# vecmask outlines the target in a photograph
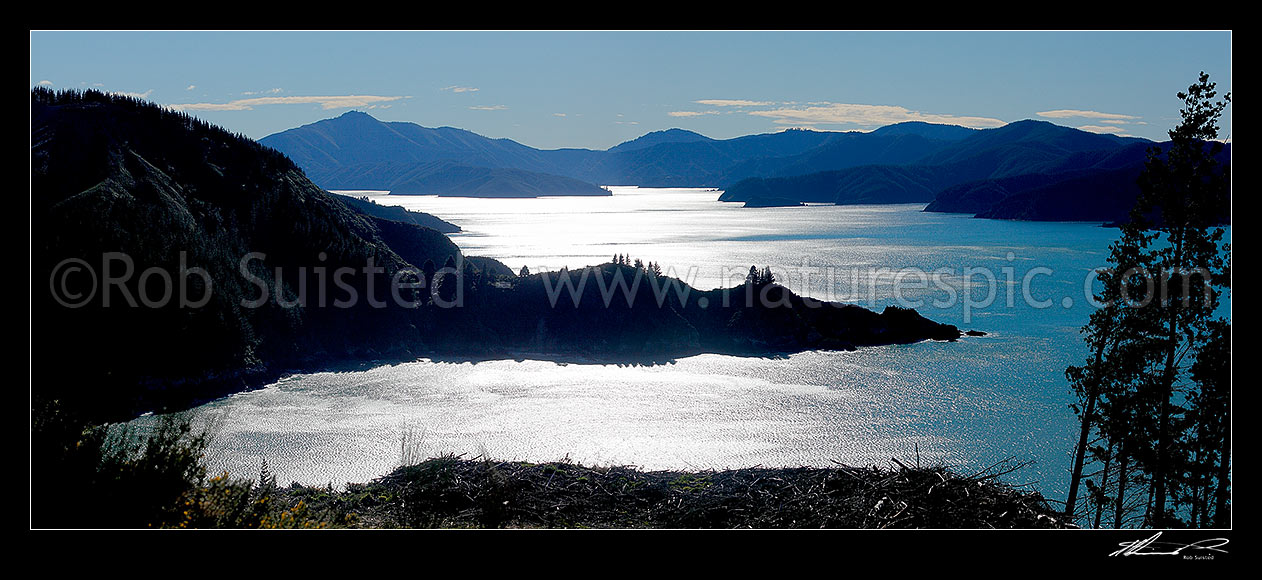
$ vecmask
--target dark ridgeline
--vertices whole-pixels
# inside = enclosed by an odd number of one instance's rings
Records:
[[[1144,168],[1149,148],[1169,149],[1170,141],[1154,144],[1133,144],[1113,151],[1091,152],[1072,156],[1046,173],[1031,173],[996,179],[985,179],[947,188],[937,194],[925,211],[973,213],[980,218],[1046,221],[1101,221],[1116,225],[1129,219],[1129,213],[1140,195],[1139,178]],[[1217,224],[1230,224],[1230,199],[1217,208]],[[1230,163],[1231,145],[1224,145],[1215,156],[1219,163]]]
[[[262,291],[238,270],[244,257],[255,251],[263,257],[246,263],[253,276],[265,281],[269,297],[293,299],[302,287],[320,288],[318,266],[330,273],[341,266],[361,270],[370,259],[383,269],[376,282],[380,288],[401,268],[430,259],[440,263],[460,250],[437,230],[363,214],[312,184],[284,154],[185,115],[134,99],[94,91],[66,92],[32,90],[32,335],[37,394],[81,402],[102,413],[140,411],[138,398],[159,394],[162,401],[180,401],[243,388],[288,367],[410,353],[419,335],[410,315],[396,307],[372,308],[363,299],[350,308],[282,307],[275,298],[254,309],[241,304],[259,298]],[[101,292],[81,308],[66,308],[49,291],[55,266],[68,259],[81,260],[104,278],[104,253],[124,252],[135,264],[127,283]],[[180,281],[187,280],[187,298],[194,303],[207,296],[202,276],[179,276],[181,269],[204,269],[212,282],[206,305],[182,309],[177,298],[164,301],[160,276],[150,276],[146,295],[137,287],[140,273],[156,266],[169,274],[178,295]],[[104,281],[70,275],[70,297],[99,287]],[[366,276],[344,280],[362,296],[366,292]],[[127,276],[123,261],[110,262],[116,278]],[[152,309],[141,302],[145,295],[163,306]]]
[[[619,263],[568,272],[578,294],[565,290],[562,272],[518,275],[492,258],[467,258],[439,231],[418,225],[436,217],[401,214],[402,222],[378,206],[321,190],[284,154],[180,113],[130,98],[96,92],[55,92],[36,88],[32,92],[32,351],[35,357],[34,397],[75,405],[100,418],[118,418],[149,409],[178,406],[260,384],[290,370],[311,370],[369,361],[410,359],[426,353],[448,356],[504,356],[509,352],[647,362],[703,352],[761,354],[957,338],[960,331],[897,308],[877,314],[855,306],[816,305],[765,279],[732,289],[699,291],[660,273],[660,267]],[[68,258],[122,281],[90,296],[101,280],[64,274]],[[165,303],[162,275],[141,276],[151,269],[168,273],[175,295]],[[391,277],[426,284],[391,295]],[[65,307],[58,297],[91,296],[81,308]],[[633,292],[612,290],[619,275]],[[133,271],[126,273],[122,253],[131,258]],[[181,307],[180,296],[196,305]],[[352,274],[335,278],[339,268]]]
[[[409,210],[401,206],[385,205],[378,204],[366,196],[359,197],[352,194],[345,194],[338,198],[343,203],[362,213],[387,220],[403,222],[419,226],[428,227],[443,233],[456,233],[461,231],[460,227],[426,213]]]
[[[1039,121],[1018,121],[999,128],[976,131],[926,156],[904,164],[874,164],[780,177],[758,176],[731,185],[720,199],[751,203],[770,198],[841,204],[893,203],[929,203],[924,211],[974,214],[980,218],[1044,221],[1124,221],[1140,192],[1136,180],[1144,167],[1149,141],[1096,134]],[[1220,151],[1220,160],[1230,160],[1230,146]],[[1224,206],[1222,220],[1229,221],[1229,213]]]
[[[489,139],[465,130],[446,127],[432,129],[409,123],[384,123],[362,112],[350,111],[338,117],[284,131],[264,138],[260,142],[295,159],[316,184],[329,189],[382,189],[410,193],[497,197],[535,197],[541,195],[609,195],[608,191],[590,183],[558,174],[551,164],[540,159],[540,152],[507,139]]]
[[[981,130],[919,122],[898,123],[865,133],[798,130],[718,140],[680,129],[653,132],[603,151],[580,149],[538,150],[507,139],[491,139],[450,127],[432,129],[410,123],[382,122],[359,111],[270,135],[260,141],[289,155],[320,185],[330,188],[377,188],[409,193],[487,197],[531,197],[541,195],[607,195],[591,183],[670,187],[722,187],[722,201],[744,202],[750,208],[790,206],[804,202],[837,204],[929,203],[925,211],[967,213],[987,219],[1123,222],[1139,191],[1134,182],[1143,166],[1149,141],[1088,132],[1033,120],[1018,121],[999,128]],[[1221,154],[1229,159],[1230,147]]]
[[[451,127],[427,128],[412,123],[380,121],[364,113],[352,112],[264,137],[260,142],[283,152],[296,161],[318,185],[332,189],[444,188],[447,175],[430,175],[434,163],[445,162],[467,172],[475,167],[521,171],[504,175],[520,180],[523,175],[561,189],[561,194],[582,194],[567,178],[588,184],[633,185],[648,187],[711,187],[734,183],[746,177],[788,175],[874,163],[908,163],[938,150],[974,131],[960,127],[914,123],[894,125],[871,133],[798,130],[718,140],[680,129],[653,132],[603,151],[580,149],[538,150],[507,139],[492,139]]]
[[[545,196],[608,196],[612,193],[604,188],[574,179],[542,173],[508,168],[492,168],[463,166],[451,161],[439,161],[425,164],[408,164],[388,186],[392,194],[427,194],[456,197],[505,198],[529,198]]]
[[[849,167],[834,167],[826,172],[804,172],[794,175],[760,176],[765,182],[760,186],[773,192],[808,186],[800,195],[804,200],[837,203],[880,203],[884,200],[907,202],[929,202],[940,190],[966,182],[1038,173],[1050,173],[1079,168],[1098,160],[1094,158],[1143,141],[1080,131],[1041,121],[1025,120],[992,129],[975,130],[918,157],[899,163],[864,163]],[[732,184],[725,197],[732,201],[743,201],[749,188],[759,184],[755,178],[748,183]]]

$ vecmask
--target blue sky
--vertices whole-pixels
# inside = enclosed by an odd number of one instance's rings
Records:
[[[968,32],[637,31],[471,32],[117,32],[31,31],[31,86],[103,90],[139,95],[255,138],[357,109],[388,121],[408,121],[430,127],[452,126],[545,149],[572,147],[604,149],[651,131],[680,127],[721,139],[800,126],[824,130],[868,130],[894,122],[914,119],[986,128],[1021,119],[1043,119],[1067,126],[1161,140],[1179,120],[1177,96],[1205,70],[1223,94],[1231,90],[1231,31]],[[1231,107],[1220,122],[1223,137],[1230,137]]]

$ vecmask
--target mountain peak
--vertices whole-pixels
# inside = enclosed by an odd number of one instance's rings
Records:
[[[348,120],[352,121],[356,120],[365,121],[367,120],[378,121],[376,118],[364,112],[356,110],[350,110],[335,118],[339,120]]]
[[[1016,127],[1020,127],[1025,126],[1029,127],[1042,126],[1053,126],[1055,124],[1048,121],[1035,119],[1027,119],[1029,118],[1011,122],[1005,126]]]
[[[654,131],[632,140],[624,142],[607,150],[611,152],[621,152],[648,148],[663,143],[681,143],[705,141],[712,141],[713,139],[692,131],[679,128],[671,128],[666,130]]]
[[[1094,133],[1071,127],[1062,126],[1048,121],[1035,119],[1025,119],[1011,122],[1003,126],[991,130],[997,135],[1019,136],[1023,139],[1083,138],[1092,138],[1117,140],[1117,138],[1111,135]]]
[[[952,141],[962,139],[976,132],[976,129],[955,125],[930,123],[922,121],[907,121],[889,125],[873,130],[871,134],[892,136],[905,135],[916,135],[927,138]]]

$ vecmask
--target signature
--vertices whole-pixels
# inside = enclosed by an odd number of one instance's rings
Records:
[[[1163,532],[1158,532],[1147,539],[1120,543],[1121,549],[1110,554],[1110,556],[1145,556],[1150,555],[1173,556],[1181,555],[1185,550],[1203,550],[1214,552],[1227,553],[1227,551],[1220,548],[1230,542],[1225,538],[1213,538],[1182,545],[1171,542],[1157,542]]]

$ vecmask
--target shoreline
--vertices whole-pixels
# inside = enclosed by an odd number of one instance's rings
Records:
[[[422,352],[410,351],[393,356],[366,358],[350,358],[313,363],[274,365],[282,368],[264,365],[207,373],[201,376],[172,379],[145,378],[137,382],[149,393],[158,393],[156,397],[138,399],[130,412],[115,414],[116,422],[127,422],[148,414],[160,414],[187,411],[234,394],[255,391],[297,375],[324,373],[355,372],[428,360],[434,363],[470,363],[535,360],[562,365],[570,364],[652,366],[673,364],[679,359],[709,354],[744,358],[785,359],[793,355],[808,352],[849,352],[862,348],[886,347],[924,342],[954,342],[970,337],[986,336],[980,331],[965,331],[956,339],[927,338],[910,343],[894,342],[883,344],[848,345],[848,348],[806,348],[795,350],[744,351],[736,349],[689,349],[673,353],[656,355],[634,354],[602,354],[578,351],[563,351],[495,350],[483,352],[436,350]],[[170,388],[192,386],[198,392],[173,394]]]

